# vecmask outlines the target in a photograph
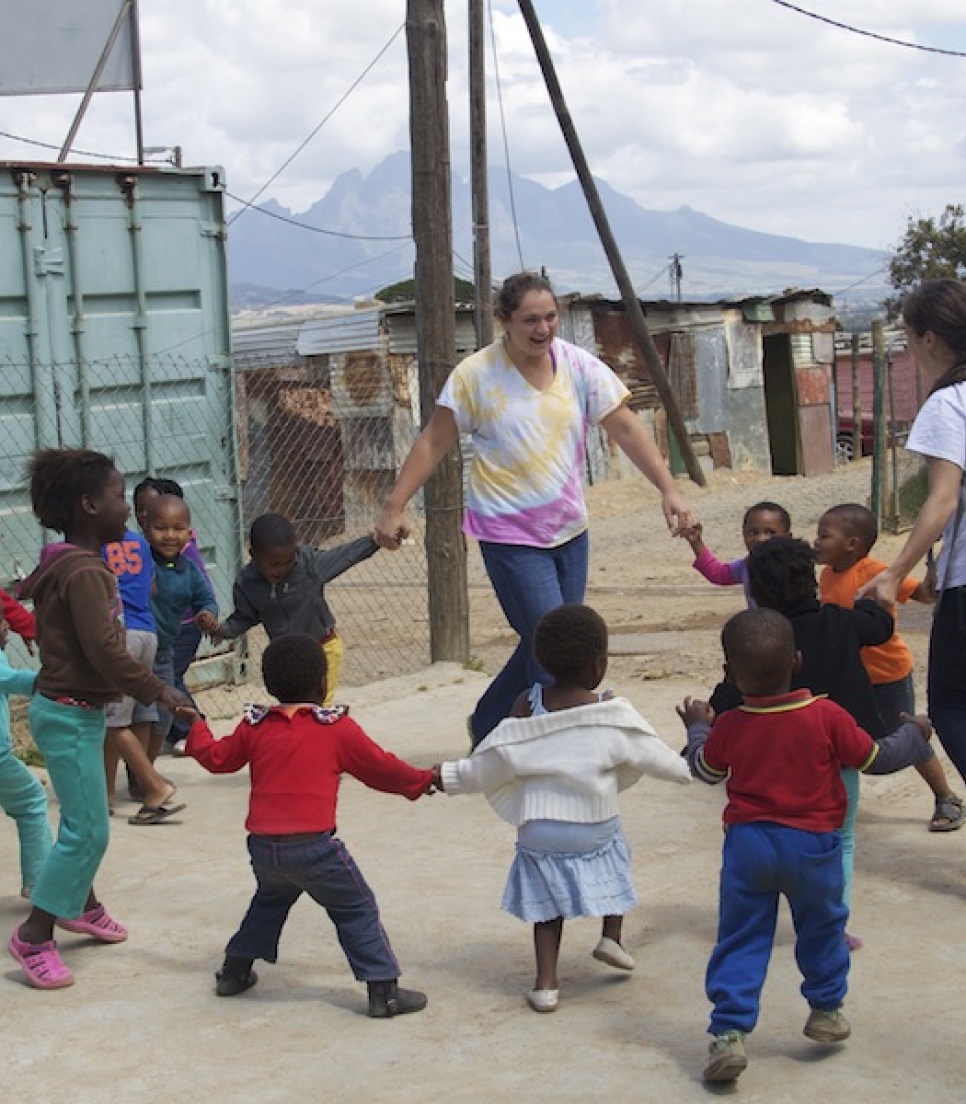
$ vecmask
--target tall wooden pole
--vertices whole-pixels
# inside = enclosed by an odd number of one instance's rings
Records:
[[[483,347],[493,341],[493,301],[489,225],[485,66],[485,0],[469,0],[469,76],[471,177],[474,261],[474,278],[476,298],[476,329],[478,346]]]
[[[659,355],[649,332],[642,309],[623,261],[564,98],[540,25],[530,0],[518,0],[520,9],[528,28],[550,97],[602,244],[623,299],[633,331],[641,349],[646,365],[663,404],[689,476],[697,485],[704,486],[706,481],[693,450],[682,415]]]
[[[446,378],[455,366],[455,311],[452,254],[451,180],[446,85],[447,50],[443,0],[407,0],[406,27],[409,65],[413,235],[416,249],[415,291],[420,403],[423,425],[428,420]],[[462,512],[462,470],[458,448],[442,461],[424,489],[431,659],[464,662],[469,658],[468,602],[465,542],[460,527]]]

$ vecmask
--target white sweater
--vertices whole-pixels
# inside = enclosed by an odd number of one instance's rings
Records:
[[[618,815],[617,794],[637,782],[643,774],[687,784],[691,778],[686,760],[667,746],[626,698],[617,698],[527,718],[509,718],[494,729],[469,758],[441,764],[441,781],[448,794],[483,793],[499,816],[516,826],[537,818],[579,823],[596,823]]]

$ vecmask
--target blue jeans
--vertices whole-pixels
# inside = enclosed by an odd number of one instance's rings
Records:
[[[533,655],[533,639],[536,625],[545,613],[563,604],[583,602],[586,588],[589,551],[589,535],[585,532],[562,545],[547,549],[528,546],[481,542],[479,546],[491,584],[510,625],[519,634],[520,640],[512,655],[478,702],[470,722],[474,747],[480,743],[510,712],[517,697],[538,681],[548,686],[553,680],[539,667]]]
[[[707,969],[705,992],[714,1005],[709,1030],[713,1035],[731,1031],[751,1032],[758,1021],[761,994],[773,945],[779,896],[788,898],[796,934],[795,955],[803,980],[800,990],[811,1007],[829,1011],[839,1007],[845,998],[850,960],[844,936],[848,911],[843,902],[843,874],[840,836],[837,832],[810,832],[767,822],[730,825],[725,836],[721,877],[718,938]]]
[[[202,632],[194,620],[183,623],[172,647],[174,686],[196,704],[185,683],[185,675],[188,668],[195,658],[202,639]],[[188,725],[174,719],[165,741],[172,745],[187,737]]]
[[[966,587],[956,587],[943,592],[935,613],[930,640],[928,676],[928,711],[942,745],[956,769],[966,782]]]
[[[304,891],[325,909],[336,928],[338,939],[356,979],[362,981],[386,981],[398,978],[400,970],[381,922],[375,898],[344,844],[329,831],[307,837],[266,837],[253,834],[248,837],[248,847],[258,887],[239,929],[227,944],[226,954],[236,957],[277,962],[280,935],[291,908]]]
[[[892,682],[873,685],[873,692],[877,708],[885,726],[886,732],[891,734],[902,725],[901,713],[915,714],[915,694],[913,678],[910,673],[902,679]]]

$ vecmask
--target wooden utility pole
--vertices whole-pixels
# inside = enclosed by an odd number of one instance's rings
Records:
[[[430,417],[443,384],[455,365],[455,313],[452,250],[451,181],[446,85],[447,50],[443,0],[407,0],[406,28],[409,64],[413,232],[416,250],[415,286],[420,405],[423,425]],[[459,449],[453,449],[440,465],[424,490],[431,659],[465,662],[469,656],[468,603],[465,541],[461,532],[462,502],[462,471]]]
[[[476,298],[476,323],[477,345],[482,348],[493,341],[493,305],[488,202],[485,64],[485,0],[469,0],[469,68],[471,179],[474,257],[474,278]]]
[[[520,9],[528,28],[550,97],[591,213],[649,372],[663,404],[688,474],[693,481],[702,487],[707,483],[697,460],[678,404],[647,326],[642,308],[635,292],[612,231],[570,115],[538,20],[530,0],[518,0]]]

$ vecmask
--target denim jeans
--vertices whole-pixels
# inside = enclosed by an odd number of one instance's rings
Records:
[[[519,634],[520,640],[512,655],[478,702],[470,722],[474,747],[481,742],[510,712],[517,697],[538,681],[546,685],[553,681],[540,667],[533,656],[533,639],[536,625],[545,613],[563,604],[583,602],[586,588],[589,550],[589,535],[585,532],[562,545],[550,549],[480,541],[480,549],[491,584],[510,625]]]
[[[338,939],[356,979],[362,981],[386,981],[396,979],[401,971],[381,923],[375,898],[344,844],[329,831],[308,837],[266,837],[253,834],[248,837],[248,847],[258,887],[239,929],[227,944],[226,954],[236,957],[277,962],[280,935],[291,908],[304,891],[325,909],[336,928]]]
[[[173,672],[175,688],[182,692],[194,703],[194,699],[187,688],[184,677],[188,668],[195,658],[202,639],[202,634],[194,620],[183,623],[172,647]],[[176,720],[173,721],[165,741],[171,745],[187,737],[188,725]]]
[[[966,587],[956,587],[943,592],[935,613],[930,640],[928,676],[928,711],[942,745],[953,764],[966,782]]]

